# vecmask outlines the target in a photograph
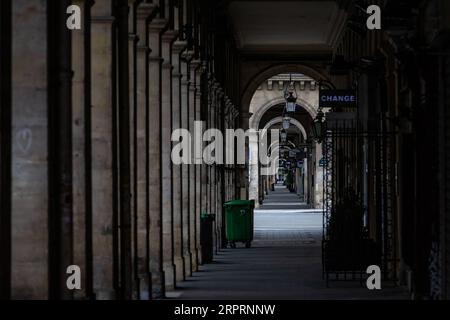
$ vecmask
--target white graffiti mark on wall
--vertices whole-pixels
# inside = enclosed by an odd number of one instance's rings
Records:
[[[25,128],[21,129],[17,132],[16,137],[17,143],[20,150],[22,152],[26,154],[30,149],[32,145],[32,132],[30,128]]]

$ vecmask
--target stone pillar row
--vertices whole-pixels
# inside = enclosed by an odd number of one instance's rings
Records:
[[[216,165],[190,164],[175,165],[171,160],[172,143],[171,138],[174,129],[187,128],[193,136],[196,121],[206,120],[202,128],[235,128],[237,110],[213,75],[204,74],[205,66],[213,61],[203,61],[195,46],[190,48],[166,17],[162,16],[157,4],[131,0],[71,1],[82,9],[82,29],[69,32],[71,73],[61,69],[60,76],[70,79],[71,90],[64,96],[70,101],[71,119],[71,149],[70,158],[72,177],[61,178],[69,185],[62,191],[67,194],[64,215],[72,219],[57,220],[58,203],[52,201],[55,191],[48,173],[53,169],[49,156],[55,154],[49,136],[55,120],[48,117],[50,103],[59,92],[57,86],[50,88],[54,74],[49,72],[49,49],[53,51],[47,30],[64,30],[65,26],[47,28],[49,8],[39,0],[12,1],[12,53],[12,138],[11,278],[10,285],[12,298],[136,299],[162,298],[179,283],[197,271],[202,263],[200,238],[201,228],[200,213],[205,212],[216,214],[214,242],[217,251],[223,245],[223,200],[236,199],[234,166],[221,167]],[[70,292],[65,290],[66,260],[80,268],[81,289]],[[71,251],[55,250],[53,243],[60,239]],[[59,234],[62,227],[70,227],[72,232]]]
[[[234,199],[240,198],[240,195],[235,192],[235,177],[237,173],[237,166],[233,165],[219,165],[214,163],[203,165],[204,170],[201,183],[206,192],[202,193],[204,197],[202,205],[202,211],[208,213],[215,214],[215,218],[213,230],[214,235],[213,239],[214,249],[216,253],[222,248],[226,246],[225,229],[225,216],[223,207],[224,201]],[[205,130],[213,128],[220,129],[223,133],[224,143],[226,143],[225,134],[225,129],[233,129],[238,115],[238,112],[231,101],[226,95],[219,82],[215,79],[213,74],[208,74],[208,90],[207,103],[209,112],[205,122],[206,127]],[[225,161],[225,155],[226,149],[223,147],[223,161]]]

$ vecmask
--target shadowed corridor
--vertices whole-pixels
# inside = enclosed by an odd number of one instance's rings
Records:
[[[189,299],[232,299],[236,300],[247,299],[261,299],[266,300],[281,299],[285,300],[312,299],[406,299],[408,295],[400,289],[385,287],[379,291],[370,291],[365,287],[360,287],[358,281],[346,282],[332,282],[328,289],[322,279],[321,250],[322,224],[322,210],[306,209],[304,204],[300,203],[297,196],[289,191],[283,186],[276,186],[274,191],[270,192],[261,208],[255,210],[254,240],[251,248],[247,249],[242,245],[238,245],[236,249],[222,249],[215,256],[213,263],[201,266],[199,270],[185,281],[180,283],[176,291],[167,293],[168,298]]]

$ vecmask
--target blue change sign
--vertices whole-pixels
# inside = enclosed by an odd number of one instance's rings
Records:
[[[357,96],[355,90],[320,90],[319,95],[319,106],[327,108],[328,107],[332,108],[335,107],[357,107]]]

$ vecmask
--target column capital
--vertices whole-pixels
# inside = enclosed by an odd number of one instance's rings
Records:
[[[144,51],[145,54],[148,54],[152,51],[148,46],[144,45],[137,45],[136,48],[137,51],[140,52]]]
[[[181,54],[181,58],[187,62],[190,63],[192,61],[194,54],[194,52],[190,50],[186,50]]]
[[[185,49],[187,45],[187,41],[182,41],[176,40],[173,44],[172,48],[172,52],[175,54],[179,54]]]
[[[136,42],[138,41],[138,37],[137,34],[133,33],[129,33],[128,35],[129,41]]]
[[[191,60],[190,63],[190,69],[194,71],[201,66],[201,61],[199,60]]]
[[[164,29],[165,29],[168,23],[168,20],[166,19],[157,18],[153,19],[149,22],[148,27],[149,32],[154,32],[159,33]]]
[[[140,3],[137,8],[136,14],[136,18],[139,20],[146,19],[150,17],[155,11],[157,8],[158,7],[154,4],[150,3]]]
[[[224,93],[224,89],[223,91],[222,87],[218,86],[217,90],[216,91],[218,96],[221,98],[225,95]]]
[[[167,42],[171,43],[175,41],[178,36],[178,31],[176,30],[169,30],[165,32],[164,32],[161,37],[162,42]]]
[[[216,94],[220,92],[220,90],[222,90],[219,82],[214,78],[213,79],[212,83],[212,87],[216,92]]]

